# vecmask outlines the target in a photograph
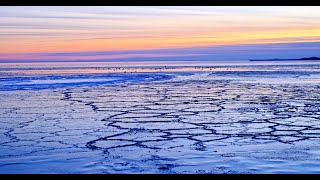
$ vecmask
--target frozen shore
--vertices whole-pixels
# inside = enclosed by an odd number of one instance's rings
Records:
[[[167,72],[129,74],[97,74],[58,76],[6,76],[1,83],[0,100],[0,173],[319,173],[320,145],[320,100],[319,73],[316,66],[312,71],[291,71],[280,69],[276,71],[198,72],[171,73]]]

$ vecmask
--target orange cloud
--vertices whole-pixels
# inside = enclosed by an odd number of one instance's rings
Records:
[[[36,38],[28,39],[13,39],[9,41],[0,41],[0,54],[15,53],[26,53],[49,52],[66,52],[112,50],[131,50],[154,49],[161,48],[186,47],[216,45],[248,44],[257,43],[257,44],[266,43],[293,42],[303,42],[318,41],[318,38],[313,39],[313,37],[320,37],[320,27],[314,27],[312,28],[290,28],[274,30],[257,30],[239,31],[236,29],[231,29],[220,32],[195,34],[183,34],[176,36],[168,36],[164,35],[156,38],[112,38],[102,39],[96,38],[91,39],[89,38],[68,40],[68,38],[64,39],[59,38],[55,39]]]

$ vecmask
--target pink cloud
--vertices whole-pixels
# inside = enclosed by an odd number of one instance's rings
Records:
[[[116,59],[129,58],[150,57],[169,57],[190,56],[197,56],[206,55],[204,54],[194,54],[190,53],[182,54],[174,53],[162,54],[146,53],[142,53],[140,54],[125,54],[105,55],[75,55],[69,56],[65,55],[57,56],[58,55],[53,56],[40,54],[10,54],[0,55],[0,59],[8,59],[21,60],[21,61],[25,60],[29,60],[31,59],[35,61],[51,60],[62,61],[67,61],[88,60],[99,60],[103,59],[107,60]]]

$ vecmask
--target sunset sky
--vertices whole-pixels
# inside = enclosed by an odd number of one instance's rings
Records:
[[[178,7],[172,6],[168,7],[162,6],[155,7],[147,6],[136,7],[132,6],[124,7],[111,6],[99,7],[91,6],[67,7],[34,7],[30,6],[22,7],[9,7],[1,6],[0,11],[0,62],[54,61],[80,61],[149,60],[234,60],[268,58],[296,58],[314,56],[320,56],[320,7],[302,7],[296,6],[288,7],[282,6],[276,7],[268,6],[262,7],[246,6],[233,7],[213,6],[203,7],[199,6],[195,7],[185,6]]]

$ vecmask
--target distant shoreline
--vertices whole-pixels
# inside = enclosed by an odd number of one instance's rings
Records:
[[[276,59],[278,58],[274,59],[263,59],[257,60],[259,59],[248,60],[251,61],[319,61],[320,59],[319,57],[307,57],[307,58],[291,59]]]

